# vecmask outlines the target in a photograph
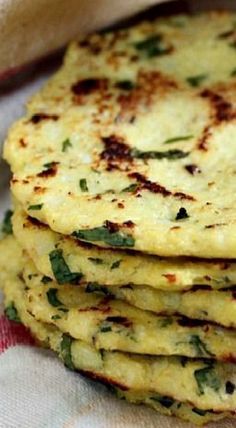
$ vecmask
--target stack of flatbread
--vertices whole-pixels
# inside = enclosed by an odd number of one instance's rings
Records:
[[[236,155],[236,14],[224,12],[210,12],[193,17],[178,15],[103,34],[95,34],[70,46],[61,69],[29,103],[26,115],[11,127],[5,146],[5,156],[13,172],[11,187],[14,198],[14,213],[10,221],[10,212],[6,217],[3,228],[7,235],[1,243],[0,259],[1,281],[4,288],[6,313],[9,318],[24,323],[39,341],[56,351],[67,367],[111,386],[119,396],[136,403],[144,403],[167,415],[174,415],[199,424],[236,414],[236,404]]]

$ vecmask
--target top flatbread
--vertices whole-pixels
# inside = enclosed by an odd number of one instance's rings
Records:
[[[103,246],[120,247],[166,256],[236,257],[236,182],[235,178],[236,164],[235,152],[236,130],[236,84],[235,80],[236,54],[236,15],[229,13],[209,13],[194,17],[178,16],[103,35],[94,35],[79,44],[73,44],[67,54],[63,67],[39,94],[35,95],[28,106],[27,115],[12,127],[5,145],[5,156],[13,170],[12,191],[30,215],[49,225],[52,230]]]

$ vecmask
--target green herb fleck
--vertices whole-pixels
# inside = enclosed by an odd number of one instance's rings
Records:
[[[133,183],[131,184],[122,190],[122,192],[134,192],[138,189],[138,185],[137,183]]]
[[[51,162],[45,163],[43,166],[44,168],[49,169],[55,166],[55,161],[53,161]]]
[[[112,246],[117,247],[133,247],[135,242],[133,237],[122,233],[116,232],[111,232],[107,227],[103,226],[99,227],[98,227],[91,229],[79,230],[72,233],[72,236],[82,240],[94,242],[92,241],[100,241]]]
[[[45,284],[49,284],[47,283],[52,282],[52,279],[51,278],[47,276],[43,276],[41,280],[42,283]]]
[[[230,76],[231,75],[233,77],[235,77],[236,75],[236,66],[231,72]]]
[[[170,317],[166,317],[160,320],[160,327],[163,328],[167,327],[168,326],[173,324],[173,319]]]
[[[62,152],[66,152],[70,146],[71,148],[72,146],[72,145],[69,139],[67,139],[63,141],[62,144]]]
[[[200,396],[201,395],[205,394],[204,393],[205,388],[208,387],[212,389],[216,392],[218,392],[220,388],[221,385],[220,380],[217,376],[214,370],[214,366],[207,366],[201,369],[195,370],[194,375],[195,378],[198,386]]]
[[[198,75],[189,77],[186,79],[190,86],[195,87],[199,87],[200,85],[208,76],[207,74],[202,74]]]
[[[58,310],[65,313],[69,312],[69,309],[68,308],[60,307],[62,308],[58,308]]]
[[[61,316],[59,315],[54,315],[50,318],[53,320],[57,320],[61,319]]]
[[[165,140],[163,144],[170,144],[181,141],[185,141],[189,140],[193,138],[193,135],[185,135],[187,136],[183,136],[175,137]]]
[[[79,284],[80,281],[83,275],[82,273],[78,272],[71,272],[69,268],[69,267],[64,259],[62,250],[57,249],[50,252],[49,257],[53,273],[58,284],[63,284],[67,283],[72,284]]]
[[[176,216],[175,220],[178,220],[176,221],[184,219],[189,218],[189,216],[186,209],[183,207],[181,207],[178,212]]]
[[[12,210],[7,210],[4,215],[4,217],[2,225],[2,232],[5,234],[12,234],[12,224],[11,219],[13,214]]]
[[[202,357],[207,356],[214,357],[215,355],[208,350],[207,347],[204,342],[200,339],[198,335],[192,335],[189,342],[195,349],[197,353],[197,356]]]
[[[100,332],[104,333],[112,331],[112,329],[111,325],[110,325],[105,322],[103,322],[100,327]]]
[[[28,210],[41,210],[42,206],[43,208],[43,203],[39,204],[31,205],[28,207]]]
[[[159,402],[162,406],[166,408],[170,408],[174,403],[175,402],[172,398],[167,396],[163,396],[156,394],[155,396],[149,397],[153,400]]]
[[[229,47],[234,48],[232,49],[236,49],[236,41],[232,41],[234,42],[229,43]]]
[[[21,321],[18,314],[17,309],[15,307],[13,302],[6,307],[4,312],[8,319],[12,321],[14,321],[18,323],[21,323]]]
[[[208,413],[206,412],[208,411],[200,409],[196,408],[193,408],[192,411],[193,412],[199,415],[200,416],[204,416]]]
[[[120,264],[121,264],[122,260],[118,260],[114,262],[113,262],[111,266],[111,270],[119,268]]]
[[[87,284],[85,291],[87,293],[93,293],[93,292],[97,293],[101,293],[107,296],[112,296],[112,295],[106,287],[99,284],[95,282],[91,282]]]
[[[176,149],[165,151],[146,151],[144,152],[137,149],[132,149],[131,154],[134,158],[145,159],[160,159],[158,160],[165,159],[174,160],[184,158],[188,156],[190,152],[185,152],[181,150]]]
[[[61,344],[60,346],[61,350],[61,355],[66,367],[72,370],[74,370],[75,369],[72,358],[71,349],[73,341],[72,337],[67,334],[63,334]]]
[[[116,87],[123,90],[129,91],[133,89],[134,89],[135,85],[132,81],[128,80],[121,80],[116,83]]]
[[[88,260],[89,260],[96,265],[100,265],[104,264],[104,263],[103,259],[99,258],[97,258],[89,257]]]
[[[163,55],[169,53],[171,49],[163,44],[163,39],[162,35],[158,34],[155,34],[141,41],[134,43],[134,47],[148,58],[150,58]]]
[[[79,183],[81,191],[84,192],[88,192],[87,180],[85,178],[81,178]]]
[[[51,288],[47,291],[46,295],[47,293],[48,302],[54,307],[63,306],[63,303],[58,299],[57,295],[58,289],[54,288]]]

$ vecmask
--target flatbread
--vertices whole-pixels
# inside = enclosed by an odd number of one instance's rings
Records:
[[[5,157],[13,170],[12,191],[28,213],[49,226],[52,230],[103,246],[126,248],[164,256],[184,256],[236,258],[236,225],[235,214],[236,198],[234,142],[236,137],[235,116],[236,87],[235,82],[235,13],[204,13],[195,17],[186,16],[145,23],[135,27],[101,35],[94,35],[79,44],[72,44],[67,54],[62,68],[40,93],[35,95],[28,106],[27,114],[12,127],[5,145]]]
[[[203,289],[221,289],[232,287],[236,284],[236,262],[228,260],[211,260],[180,258],[164,258],[119,250],[114,251],[85,244],[70,237],[56,233],[26,214],[18,205],[12,218],[14,234],[20,244],[28,253],[41,273],[56,280],[50,260],[50,254],[57,249],[67,264],[71,272],[78,272],[82,273],[81,282],[95,282],[101,285],[121,286],[129,284],[134,285],[147,285],[159,290],[168,291],[185,291],[199,284]],[[202,305],[207,304],[207,300],[202,299]],[[185,298],[190,295],[185,292]],[[233,295],[229,294],[230,301]],[[225,294],[221,293],[222,299]],[[199,294],[195,293],[194,298]],[[232,301],[232,308],[235,306]]]
[[[4,282],[6,311],[9,305],[13,305],[22,321],[31,331],[36,338],[56,351],[69,368],[77,370],[94,379],[100,380],[117,388],[132,401],[146,401],[155,400],[158,410],[167,413],[166,409],[159,408],[158,403],[162,397],[184,402],[173,407],[173,413],[195,423],[199,423],[217,419],[221,416],[224,417],[234,412],[236,396],[235,389],[232,394],[226,393],[226,383],[233,385],[236,380],[235,365],[219,363],[208,363],[204,360],[184,360],[174,357],[150,357],[114,352],[99,352],[92,346],[78,340],[74,340],[68,335],[63,334],[54,327],[39,322],[27,312],[24,295],[25,286],[20,278],[12,275],[8,272]],[[177,411],[176,407],[183,410]],[[230,412],[221,414],[219,412]]]

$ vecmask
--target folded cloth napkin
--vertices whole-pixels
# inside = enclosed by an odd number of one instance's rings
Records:
[[[58,49],[66,44],[70,40],[99,28],[112,24],[116,21],[132,15],[148,7],[166,0],[121,0],[117,1],[103,0],[63,0],[38,0],[34,1],[30,0],[0,0],[0,32],[1,36],[0,51],[0,78],[6,76],[20,68],[25,64],[29,63]]]

